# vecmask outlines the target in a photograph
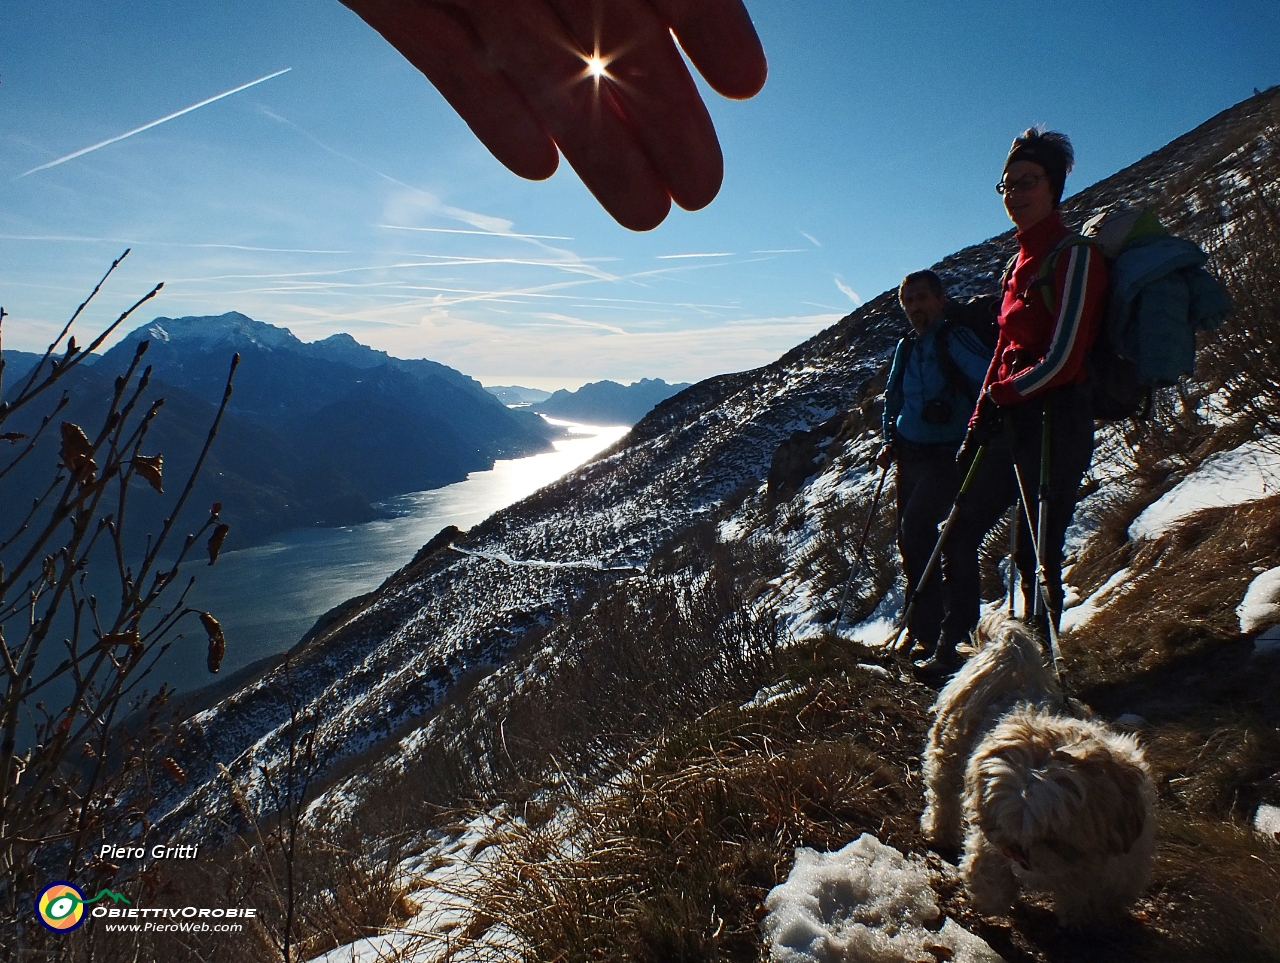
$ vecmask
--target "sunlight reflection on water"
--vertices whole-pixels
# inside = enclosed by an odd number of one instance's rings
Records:
[[[213,613],[223,625],[228,644],[221,677],[253,661],[288,649],[329,609],[351,597],[370,591],[406,562],[441,529],[450,524],[466,530],[500,509],[529,495],[581,465],[628,433],[628,426],[599,427],[547,419],[571,432],[569,437],[554,442],[556,451],[523,458],[496,462],[493,470],[472,473],[467,479],[444,488],[401,495],[379,506],[394,516],[354,527],[295,529],[267,544],[222,554],[214,567],[200,570],[188,603]],[[205,670],[203,648],[179,643],[162,661],[158,674],[180,690],[215,681]]]

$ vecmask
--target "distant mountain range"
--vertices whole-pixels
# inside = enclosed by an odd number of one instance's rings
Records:
[[[534,401],[530,406],[533,411],[558,418],[600,425],[634,425],[660,403],[689,387],[689,383],[669,384],[660,379],[644,379],[626,386],[612,381],[604,381],[586,384],[576,391],[559,390],[544,400]]]
[[[91,436],[94,417],[101,418],[116,376],[126,370],[140,341],[149,342],[143,363],[153,368],[147,396],[166,399],[145,446],[147,453],[163,452],[166,493],[177,490],[196,459],[221,397],[232,354],[242,356],[222,428],[189,504],[185,527],[197,525],[211,502],[219,500],[232,527],[227,547],[256,543],[279,531],[298,526],[350,524],[376,518],[374,503],[400,493],[444,486],[491,467],[494,461],[549,450],[556,432],[533,412],[509,409],[472,378],[433,361],[397,359],[340,334],[311,344],[300,341],[290,331],[233,312],[215,317],[159,318],[134,330],[92,365],[80,365],[66,376],[72,403],[58,418],[80,423]],[[51,442],[42,459],[27,459],[5,493],[29,498],[47,478],[58,450]],[[173,499],[139,486],[135,505],[152,531]],[[5,394],[10,397],[18,386],[17,373],[31,368],[40,355],[6,351]],[[16,417],[6,426],[23,431]]]
[[[492,394],[505,404],[510,405],[529,404],[543,401],[551,397],[552,393],[544,390],[519,386],[485,386],[485,390]]]
[[[44,355],[41,353],[6,349],[3,353],[4,368],[2,373],[3,381],[0,390],[6,398],[20,387],[19,382],[24,381]],[[91,365],[101,358],[101,355],[94,354],[86,357],[80,364]]]

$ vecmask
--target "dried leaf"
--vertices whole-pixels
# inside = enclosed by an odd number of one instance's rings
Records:
[[[180,784],[185,784],[187,778],[185,773],[176,761],[172,757],[167,757],[161,760],[161,765],[165,770],[174,780]]]
[[[71,422],[61,422],[62,444],[60,454],[61,463],[78,479],[87,479],[96,473],[97,467],[92,457],[92,446],[82,429]]]
[[[6,441],[14,443],[29,436],[24,433],[20,432],[5,432],[0,434],[0,441]]]
[[[136,651],[142,647],[139,630],[135,627],[122,632],[107,634],[101,638],[101,644],[103,648],[107,648],[118,645],[127,645],[132,651]]]
[[[162,455],[158,454],[154,456],[136,456],[130,460],[135,472],[151,485],[158,493],[163,493],[162,480]]]
[[[230,526],[224,523],[216,526],[208,541],[209,565],[213,565],[217,558],[227,534]]]
[[[200,612],[199,618],[208,636],[208,648],[207,665],[210,672],[216,674],[219,670],[225,651],[225,638],[222,628],[216,619],[208,612]]]

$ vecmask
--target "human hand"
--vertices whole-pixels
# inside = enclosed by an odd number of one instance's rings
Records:
[[[876,466],[883,470],[887,470],[893,463],[895,452],[892,444],[885,444],[880,450],[876,457]]]
[[[999,410],[988,390],[984,390],[980,396],[969,422],[965,437],[956,455],[956,462],[961,465],[967,465],[974,456],[975,452],[987,442],[995,432],[999,417]]]
[[[655,228],[668,214],[671,200],[691,211],[712,201],[723,179],[723,159],[711,119],[672,38],[672,32],[709,85],[723,96],[746,99],[761,89],[768,71],[763,51],[742,0],[342,0],[426,75],[497,159],[522,178],[545,179],[556,171],[559,150],[604,207],[621,225],[637,231]]]

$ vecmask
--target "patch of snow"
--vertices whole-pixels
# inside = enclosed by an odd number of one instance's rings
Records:
[[[1129,527],[1128,534],[1131,539],[1154,539],[1189,515],[1207,508],[1236,506],[1280,493],[1280,446],[1275,435],[1249,442],[1231,451],[1217,454],[1205,460],[1199,467],[1153,504],[1147,507]]]
[[[744,710],[754,708],[762,708],[795,696],[801,691],[801,686],[794,682],[788,680],[774,685],[762,688],[746,703],[739,707]]]
[[[1262,835],[1273,837],[1280,836],[1280,807],[1267,804],[1261,804],[1256,812],[1253,824],[1255,831]]]
[[[890,680],[894,678],[893,674],[884,667],[879,665],[868,663],[857,663],[856,668],[862,670],[879,678],[886,680]]]
[[[1250,634],[1269,627],[1280,625],[1280,567],[1261,572],[1249,585],[1240,604],[1236,607],[1241,633]]]
[[[415,963],[435,963],[451,958],[451,947],[456,948],[456,936],[474,917],[474,909],[466,895],[481,876],[486,862],[500,857],[502,846],[485,844],[500,827],[496,811],[473,819],[458,835],[442,839],[426,853],[406,860],[400,866],[401,872],[413,879],[414,885],[408,897],[418,906],[417,914],[396,930],[364,938],[328,951],[314,958],[310,963],[381,963],[392,959]]]
[[[1116,572],[1100,587],[1086,599],[1078,604],[1064,609],[1060,622],[1060,632],[1074,631],[1090,620],[1097,611],[1124,594],[1131,587],[1130,570],[1126,567]]]
[[[947,918],[938,926],[942,915],[930,880],[930,871],[921,859],[907,856],[866,833],[836,853],[822,853],[806,848],[797,848],[795,864],[786,882],[772,889],[764,903],[769,912],[762,923],[773,963],[844,963],[855,960],[870,963],[903,963],[925,959],[949,959],[959,963],[992,963],[1001,959],[987,943]]]
[[[889,643],[897,630],[897,621],[904,601],[905,591],[900,581],[884,595],[877,607],[866,620],[856,625],[841,629],[840,637],[859,642],[870,647],[880,647]]]
[[[1065,558],[1074,558],[1098,530],[1101,521],[1113,507],[1118,496],[1118,491],[1126,486],[1113,483],[1102,486],[1078,502],[1072,516],[1072,521],[1065,535],[1063,553]]]

